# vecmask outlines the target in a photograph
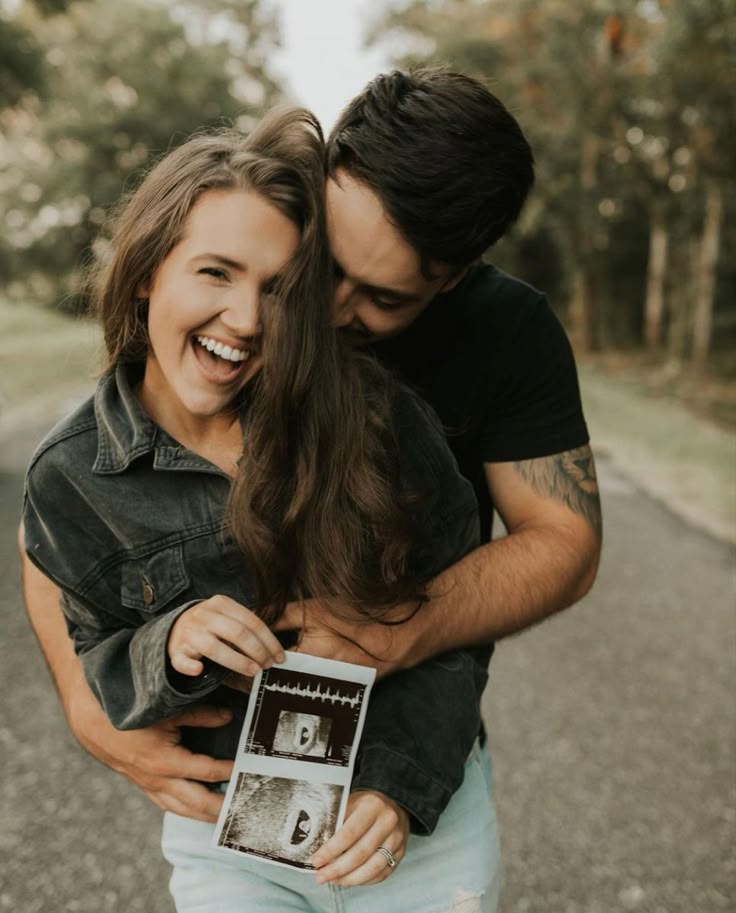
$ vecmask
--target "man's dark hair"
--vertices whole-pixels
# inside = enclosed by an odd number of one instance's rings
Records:
[[[388,216],[421,257],[423,271],[428,270],[430,261],[439,261],[460,268],[480,256],[505,233],[518,216],[534,180],[533,153],[516,120],[493,94],[472,77],[438,68],[424,68],[409,72],[395,71],[377,76],[344,110],[327,140],[327,166],[330,177],[340,168],[369,187],[380,197]]]

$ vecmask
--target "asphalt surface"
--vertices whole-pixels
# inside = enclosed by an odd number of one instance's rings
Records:
[[[606,529],[604,560],[595,589],[579,606],[498,647],[484,704],[492,748],[504,855],[504,890],[500,913],[719,913],[736,907],[736,686],[735,550],[693,529],[601,463]],[[0,441],[0,663],[4,709],[0,723],[2,794],[0,837],[0,910],[16,913],[113,913],[169,913],[172,909],[167,890],[169,871],[159,852],[160,813],[128,783],[85,755],[70,735],[49,677],[20,605],[15,536],[24,465],[36,435],[33,431]]]

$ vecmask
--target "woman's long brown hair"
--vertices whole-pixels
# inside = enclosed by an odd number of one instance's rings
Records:
[[[387,374],[372,358],[346,348],[331,323],[332,271],[325,226],[323,137],[317,120],[305,109],[289,108],[271,113],[247,138],[234,130],[196,136],[163,158],[122,206],[114,224],[110,254],[93,275],[93,302],[102,321],[109,365],[144,358],[148,346],[145,304],[139,297],[168,253],[182,238],[188,213],[200,194],[212,189],[246,189],[259,193],[285,213],[300,228],[300,242],[278,289],[261,303],[262,366],[246,392],[243,431],[244,446],[225,519],[257,580],[260,612],[272,622],[290,599],[314,596],[339,615],[341,606],[359,610],[366,618],[378,620],[393,605],[420,598],[422,588],[412,573],[409,558],[413,534],[406,509],[411,496],[401,491],[398,454],[393,425],[395,389]]]

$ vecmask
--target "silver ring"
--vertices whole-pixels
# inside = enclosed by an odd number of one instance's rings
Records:
[[[379,846],[376,851],[380,853],[385,857],[388,867],[392,869],[397,865],[397,861],[394,856],[390,849],[384,846]]]

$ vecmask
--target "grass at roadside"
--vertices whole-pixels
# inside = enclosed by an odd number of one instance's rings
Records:
[[[609,455],[615,466],[643,488],[695,523],[727,541],[736,541],[736,434],[696,414],[687,406],[626,377],[614,377],[594,365],[581,364],[580,379],[586,415],[593,444],[600,452]]]
[[[641,487],[667,503],[672,509],[723,539],[736,542],[736,433],[694,413],[692,408],[672,396],[641,381],[633,371],[614,373],[595,363],[583,362],[580,366],[581,385],[592,442],[599,452],[609,455],[615,466]],[[48,426],[70,408],[69,398],[92,389],[102,343],[99,330],[94,323],[29,306],[8,305],[0,299],[0,424],[6,431],[5,449],[18,425],[48,417]]]
[[[91,321],[73,318],[56,312],[27,305],[11,305],[0,300],[0,406],[4,415],[22,410],[35,400],[63,395],[67,392],[91,383],[98,367],[101,337],[98,327]]]

